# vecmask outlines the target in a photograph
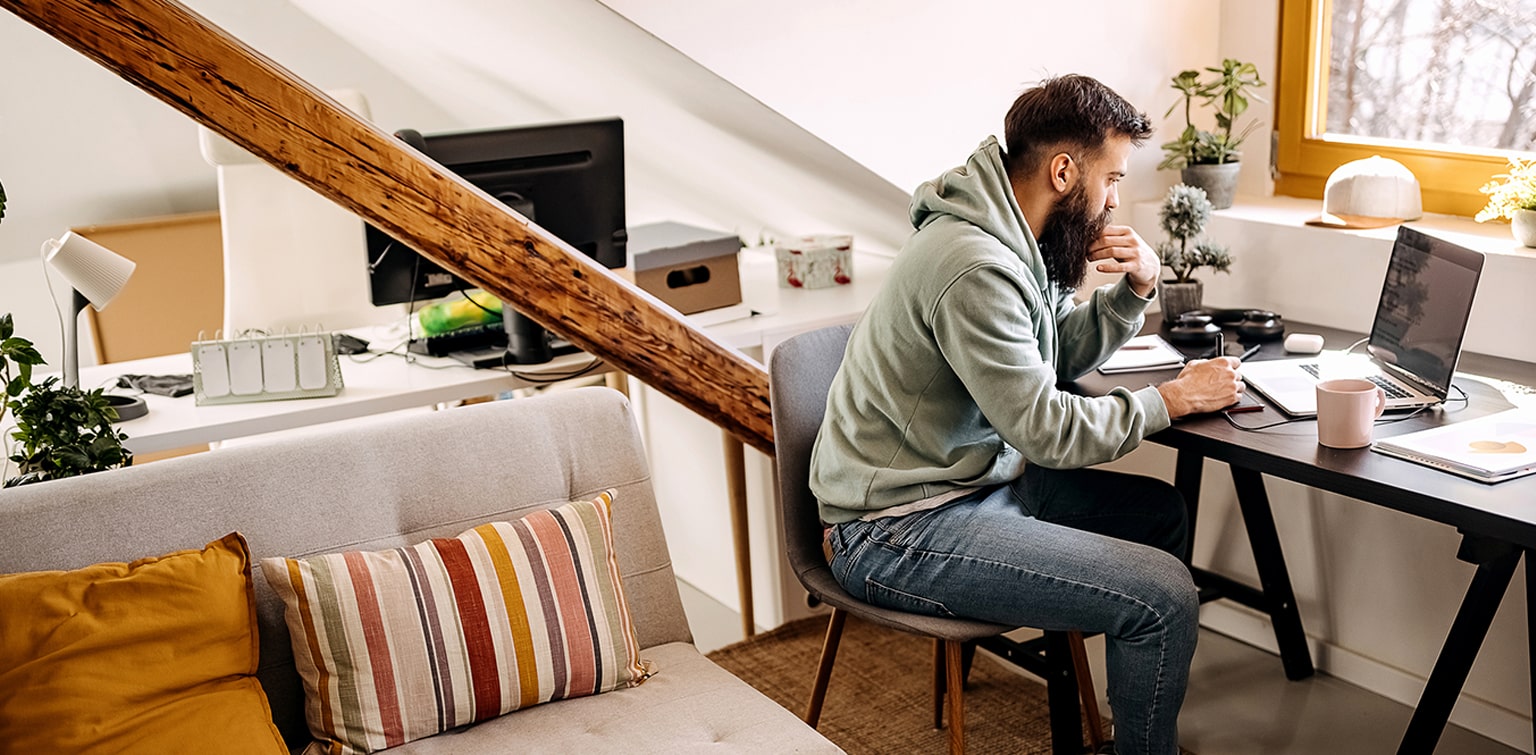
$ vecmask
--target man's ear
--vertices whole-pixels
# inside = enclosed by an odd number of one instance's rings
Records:
[[[1048,164],[1049,170],[1049,178],[1054,189],[1059,193],[1064,193],[1074,184],[1078,177],[1079,165],[1068,153],[1062,152],[1053,156]]]

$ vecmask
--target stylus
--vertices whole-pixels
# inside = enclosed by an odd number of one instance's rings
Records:
[[[1243,352],[1238,358],[1240,362],[1246,360],[1260,351],[1262,347],[1262,344],[1256,344]]]

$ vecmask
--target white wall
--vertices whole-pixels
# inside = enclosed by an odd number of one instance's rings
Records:
[[[199,155],[196,125],[188,118],[10,13],[0,13],[0,59],[8,67],[0,106],[0,178],[8,196],[6,217],[0,224],[0,312],[14,312],[19,334],[36,342],[51,366],[61,364],[57,319],[45,288],[38,253],[41,242],[76,226],[217,209],[215,171]],[[283,0],[187,0],[183,3],[322,89],[354,88],[366,92],[376,120],[383,124],[408,124],[428,129],[462,127],[463,122]]]
[[[846,2],[721,0],[711,3],[604,0],[605,4],[910,193],[919,184],[962,162],[986,135],[1000,135],[1006,109],[1021,91],[1044,76],[1081,72],[1100,79],[1158,121],[1177,96],[1166,83],[1179,69],[1214,64],[1217,59],[1218,0],[1172,0],[1156,3],[1122,0],[1081,4],[976,0],[935,3],[916,0]],[[1127,202],[1158,196],[1175,178],[1154,172],[1160,158],[1156,146],[1170,131],[1165,127],[1136,155],[1122,192]]]

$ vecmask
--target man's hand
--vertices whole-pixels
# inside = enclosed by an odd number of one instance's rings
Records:
[[[1108,225],[1091,247],[1089,257],[1090,261],[1103,261],[1094,267],[1100,272],[1109,273],[1122,272],[1126,274],[1133,289],[1144,298],[1150,297],[1157,282],[1160,271],[1160,261],[1154,249],[1150,246],[1130,226]]]
[[[1237,370],[1240,363],[1236,357],[1218,357],[1210,360],[1193,360],[1187,363],[1175,380],[1156,386],[1163,398],[1171,419],[1191,414],[1213,412],[1235,403],[1245,388]]]

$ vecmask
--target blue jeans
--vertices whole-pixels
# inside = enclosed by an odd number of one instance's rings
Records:
[[[1190,573],[1182,561],[1187,548],[1187,515],[1183,499],[1171,485],[1156,479],[1100,470],[1053,470],[1030,466],[1022,477],[1006,486],[981,490],[932,510],[897,517],[839,524],[831,531],[832,569],[839,582],[855,597],[885,607],[927,615],[967,617],[1013,626],[1103,633],[1106,637],[1108,695],[1115,721],[1116,748],[1121,755],[1178,753],[1176,718],[1183,700],[1198,629],[1198,600]]]

